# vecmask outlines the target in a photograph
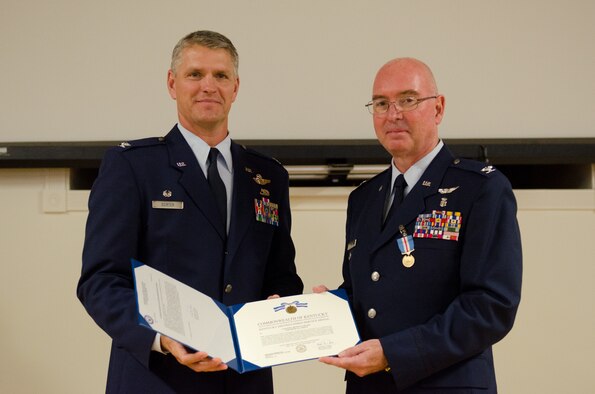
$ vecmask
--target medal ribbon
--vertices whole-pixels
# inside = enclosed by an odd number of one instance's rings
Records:
[[[410,235],[406,235],[408,236],[397,239],[397,243],[398,247],[402,254],[407,255],[411,254],[415,249],[414,248],[414,241],[412,236]]]

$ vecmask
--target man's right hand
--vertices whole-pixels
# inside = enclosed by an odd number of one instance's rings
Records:
[[[226,370],[229,367],[219,358],[212,358],[205,352],[200,351],[198,352],[190,352],[181,344],[164,335],[161,335],[160,341],[162,349],[172,354],[179,363],[188,367],[196,372],[210,372]]]

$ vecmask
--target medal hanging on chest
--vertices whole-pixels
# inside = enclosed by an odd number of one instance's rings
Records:
[[[407,234],[403,226],[400,226],[400,230],[402,237],[396,240],[397,245],[400,251],[403,256],[402,261],[403,266],[407,268],[411,268],[415,263],[415,259],[412,253],[415,249],[414,248],[414,241],[412,236]]]

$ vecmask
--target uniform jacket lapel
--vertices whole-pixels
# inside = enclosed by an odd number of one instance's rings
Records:
[[[254,220],[254,187],[255,183],[252,179],[252,175],[245,170],[251,167],[247,160],[247,156],[242,147],[232,141],[231,149],[233,160],[233,190],[230,228],[228,240],[228,244],[229,260],[232,261],[237,251],[251,224]]]
[[[451,152],[444,146],[428,167],[419,180],[406,196],[398,210],[392,216],[378,237],[372,249],[373,252],[378,249],[388,242],[394,239],[401,225],[407,227],[411,222],[415,220],[419,214],[425,211],[427,197],[437,193],[443,177],[453,158]],[[390,170],[387,175],[390,176]],[[413,234],[408,232],[409,236]]]
[[[170,165],[181,173],[178,182],[183,187],[194,203],[216,230],[222,238],[226,238],[226,230],[221,220],[218,215],[218,210],[217,206],[206,179],[190,147],[178,129],[175,126],[166,137],[166,142],[169,153]]]
[[[389,168],[379,175],[376,181],[378,183],[372,187],[372,193],[366,205],[368,212],[365,216],[365,223],[364,227],[367,231],[365,237],[370,240],[376,240],[383,235],[381,234],[384,216],[384,207],[387,195],[390,191],[391,172]]]

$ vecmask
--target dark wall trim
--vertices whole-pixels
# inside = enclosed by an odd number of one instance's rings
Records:
[[[455,154],[461,157],[477,159],[483,161],[487,158],[492,164],[575,164],[595,163],[595,138],[571,138],[567,139],[444,139],[446,143]],[[306,165],[335,163],[342,164],[379,164],[388,163],[389,155],[374,138],[363,140],[237,140],[242,144],[274,157],[286,165]],[[115,141],[97,141],[95,142],[58,142],[22,143],[16,142],[0,143],[0,168],[23,168],[68,167],[89,168],[98,166],[106,149],[119,143]]]
[[[592,165],[595,161],[595,138],[569,138],[565,139],[445,139],[446,143],[456,156],[479,160],[496,166],[507,175],[515,187],[534,188],[592,188]],[[331,174],[327,177],[291,179],[293,185],[315,185],[320,184],[347,185],[361,183],[361,178],[349,181],[347,175],[355,165],[388,165],[390,157],[374,138],[361,140],[239,140],[236,141],[275,158],[287,166],[317,165],[331,167]],[[105,151],[108,147],[116,145],[121,141],[97,141],[93,142],[76,142],[0,143],[0,168],[71,168],[81,178],[94,179]],[[88,181],[81,181],[81,187],[87,187]]]

